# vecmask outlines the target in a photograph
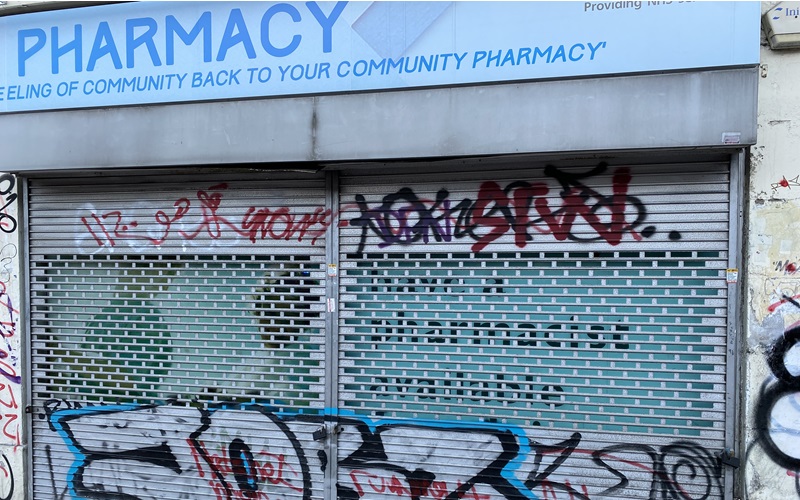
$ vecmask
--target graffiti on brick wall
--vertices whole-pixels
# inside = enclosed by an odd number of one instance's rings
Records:
[[[628,442],[594,448],[577,432],[560,442],[544,443],[526,435],[519,427],[492,424],[462,424],[458,422],[373,421],[353,415],[338,417],[283,413],[261,405],[219,405],[212,407],[161,405],[79,406],[64,400],[49,400],[40,411],[40,418],[47,419],[51,430],[59,434],[72,454],[72,462],[61,469],[55,466],[60,455],[47,446],[50,475],[67,469],[63,490],[53,491],[53,498],[161,498],[165,488],[181,492],[184,498],[249,499],[321,497],[319,478],[332,459],[326,455],[325,438],[338,437],[338,498],[351,499],[383,497],[487,500],[503,498],[513,500],[540,498],[584,500],[603,497],[700,499],[721,495],[721,463],[712,451],[689,441],[678,441],[660,446]],[[321,431],[326,421],[333,433]],[[648,492],[637,491],[646,483]]]

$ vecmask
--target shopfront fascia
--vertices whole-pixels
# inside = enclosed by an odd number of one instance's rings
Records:
[[[375,498],[733,498],[738,478],[738,334],[741,215],[745,149],[756,141],[758,5],[753,38],[746,12],[738,12],[728,60],[539,78],[441,82],[419,87],[364,88],[265,96],[198,97],[192,102],[111,103],[0,113],[0,166],[19,182],[26,291],[26,405],[31,408],[26,486],[31,498]],[[371,32],[340,4],[325,4],[316,15],[309,4],[275,4],[274,19],[307,9],[322,29],[337,10],[366,40]],[[35,71],[35,45],[49,24],[25,25],[28,71]],[[446,4],[424,14],[447,25],[464,4]],[[612,15],[580,5],[581,15]],[[292,38],[267,38],[273,49]]]

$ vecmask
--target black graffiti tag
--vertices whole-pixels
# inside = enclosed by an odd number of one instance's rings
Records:
[[[560,205],[551,206],[550,188],[543,182],[514,181],[504,187],[494,181],[482,182],[474,199],[451,200],[448,189],[440,188],[433,200],[422,199],[409,186],[384,196],[379,206],[370,207],[363,195],[355,195],[355,201],[361,214],[347,222],[352,226],[362,228],[358,253],[363,253],[370,235],[377,236],[379,248],[448,242],[465,238],[472,239],[472,252],[480,252],[508,233],[513,233],[515,246],[525,248],[534,238],[534,234],[548,234],[559,241],[569,240],[579,242],[603,241],[613,246],[619,245],[629,232],[635,240],[652,237],[656,232],[656,226],[649,226],[639,229],[645,222],[647,211],[643,201],[628,192],[632,177],[628,167],[617,168],[612,175],[612,192],[609,196],[587,185],[586,181],[606,173],[608,166],[603,162],[585,172],[564,171],[549,165],[544,170],[545,176],[555,180],[561,188],[558,200]],[[682,237],[676,230],[667,234],[670,240],[678,240]]]
[[[775,410],[780,401],[786,398],[793,398],[800,393],[800,375],[793,374],[786,365],[786,356],[800,341],[800,325],[792,327],[774,344],[767,357],[767,362],[777,381],[763,388],[759,397],[760,402],[756,415],[756,425],[760,432],[761,437],[760,441],[769,457],[777,464],[787,469],[800,469],[800,453],[794,453],[791,446],[782,445],[778,437],[787,433],[791,435],[797,432],[791,429],[784,429],[775,417]]]
[[[15,177],[11,174],[8,173],[0,175],[0,202],[4,203],[0,209],[0,230],[6,233],[13,233],[17,227],[17,221],[12,215],[8,213],[8,209],[17,199],[17,194],[12,193],[16,182]]]

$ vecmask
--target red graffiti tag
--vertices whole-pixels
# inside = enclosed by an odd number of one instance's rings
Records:
[[[252,490],[237,489],[233,490],[233,498],[240,499],[250,499],[261,498],[268,500],[269,496],[265,493],[258,490],[258,485],[268,483],[287,487],[294,491],[302,493],[303,487],[293,483],[291,479],[300,480],[301,475],[287,461],[285,455],[260,451],[253,457],[251,473],[254,481]],[[198,467],[198,474],[201,478],[206,476],[199,458],[204,457],[211,470],[223,477],[236,476],[240,466],[238,457],[231,457],[224,446],[219,448],[219,453],[209,453],[203,442],[199,442],[200,450],[192,446],[192,455]],[[223,491],[224,487],[216,481],[212,480],[208,483],[215,491]],[[237,484],[234,480],[230,484]],[[210,475],[215,478],[215,473]]]
[[[349,474],[356,492],[359,497],[369,496],[367,488],[375,493],[390,493],[400,497],[418,498],[427,494],[435,500],[440,500],[449,496],[451,490],[444,481],[434,481],[424,490],[418,485],[406,487],[403,482],[395,474],[388,477],[381,476],[364,470],[354,469]],[[490,500],[490,495],[478,493],[474,486],[466,491],[460,491],[464,484],[458,480],[454,491],[458,491],[458,498],[470,500]]]
[[[170,215],[160,209],[153,215],[153,222],[160,228],[161,234],[157,236],[143,231],[139,221],[127,218],[121,210],[112,210],[100,214],[92,213],[87,217],[81,217],[81,221],[98,246],[114,247],[120,240],[141,241],[154,246],[160,246],[174,235],[185,241],[190,241],[204,235],[213,240],[221,239],[226,231],[236,237],[245,237],[253,243],[267,238],[288,240],[295,239],[300,242],[307,237],[311,237],[311,245],[315,244],[318,238],[324,235],[332,219],[332,211],[318,206],[313,213],[294,214],[289,207],[267,208],[248,207],[238,224],[219,214],[223,201],[223,191],[227,189],[227,184],[222,183],[210,187],[208,190],[198,190],[196,194],[197,205],[193,205],[189,198],[180,198],[173,203],[174,212]],[[193,229],[173,231],[173,226],[178,222],[185,222],[192,209],[199,212],[200,221]]]

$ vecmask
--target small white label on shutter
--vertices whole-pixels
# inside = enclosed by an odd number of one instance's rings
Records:
[[[736,144],[740,144],[741,140],[741,132],[724,132],[722,135],[722,144],[731,145]]]

